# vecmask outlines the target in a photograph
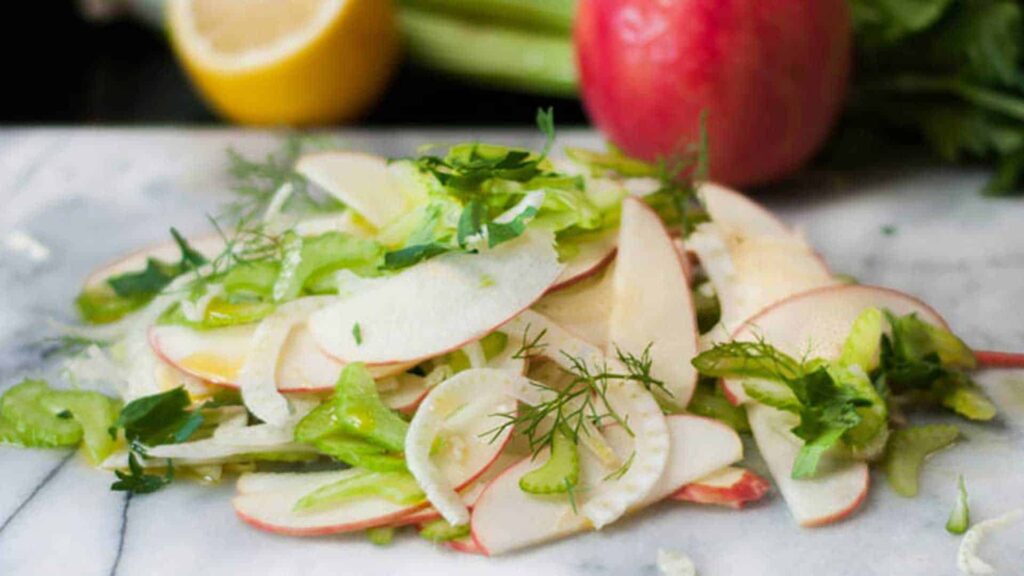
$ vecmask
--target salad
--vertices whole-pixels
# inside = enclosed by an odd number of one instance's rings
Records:
[[[243,181],[243,201],[207,235],[187,238],[172,228],[170,242],[131,254],[90,274],[75,303],[85,325],[65,328],[67,386],[27,378],[0,396],[0,442],[32,448],[79,448],[89,463],[114,475],[111,489],[146,494],[190,478],[214,483],[237,477],[233,507],[242,521],[256,528],[294,537],[364,531],[373,542],[386,545],[401,528],[460,552],[497,555],[610,525],[643,508],[677,501],[742,508],[777,489],[796,522],[809,527],[836,522],[855,512],[868,493],[870,465],[882,468],[896,493],[913,497],[924,458],[958,440],[956,425],[911,423],[914,409],[949,411],[967,420],[991,421],[998,411],[970,376],[979,365],[1021,366],[1021,355],[972,351],[925,302],[891,289],[861,285],[834,273],[802,236],[745,196],[707,181],[704,144],[654,166],[608,151],[570,149],[556,159],[551,112],[540,112],[537,121],[547,140],[540,151],[479,143],[427,148],[417,157],[389,159],[326,147],[255,163],[233,156],[233,173]],[[772,481],[743,467],[743,435],[751,433]],[[948,529],[962,533],[970,524],[963,483]],[[116,390],[116,396],[97,391],[97,381]]]

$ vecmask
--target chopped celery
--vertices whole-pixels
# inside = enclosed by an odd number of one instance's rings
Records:
[[[392,543],[396,529],[392,526],[382,526],[367,529],[366,532],[367,537],[372,544],[379,546],[386,546]]]
[[[861,313],[853,323],[850,333],[845,340],[839,362],[843,366],[858,365],[864,372],[870,372],[878,366],[884,317],[881,311],[876,308],[868,308]]]
[[[953,425],[926,425],[896,430],[891,434],[884,463],[884,468],[890,484],[899,495],[913,498],[918,492],[918,479],[920,469],[925,459],[932,453],[953,443],[959,437],[959,430]]]
[[[309,280],[316,274],[346,268],[358,270],[376,270],[383,262],[384,251],[381,245],[374,241],[355,237],[339,232],[328,232],[317,236],[303,238],[293,233],[286,233],[283,240],[284,254],[279,275],[273,287],[273,297],[275,301],[286,301],[298,297]]]
[[[37,380],[25,380],[19,384],[6,391],[0,399],[0,415],[16,433],[18,443],[27,447],[64,447],[75,446],[81,441],[83,433],[81,425],[75,419],[60,417],[61,410],[53,411],[41,405],[40,398],[51,390],[45,381]]]
[[[941,404],[962,416],[971,420],[982,421],[988,421],[996,416],[996,407],[977,386],[969,382],[962,382],[958,381],[949,386],[941,395]]]
[[[400,505],[414,505],[424,500],[425,496],[414,478],[407,472],[385,472],[361,471],[338,481],[322,486],[299,500],[294,507],[295,512],[317,508],[321,508],[361,498],[381,498]]]
[[[589,167],[594,173],[599,175],[603,173],[610,172],[629,178],[638,177],[646,177],[655,178],[660,176],[661,170],[657,165],[648,163],[625,155],[616,148],[605,152],[600,152],[582,148],[570,147],[565,147],[564,151],[568,158],[574,162]]]
[[[367,470],[383,472],[406,470],[406,465],[404,460],[401,456],[390,454],[384,449],[360,439],[348,437],[340,434],[335,434],[315,440],[313,444],[319,452],[341,461],[351,466]]]
[[[963,475],[958,476],[958,495],[956,503],[946,524],[946,529],[949,533],[959,535],[965,533],[970,525],[969,514],[968,496],[966,490]]]
[[[500,332],[492,332],[482,338],[479,342],[483,351],[486,360],[491,360],[496,357],[505,350],[508,342],[508,338],[507,334]],[[470,368],[470,363],[469,358],[463,350],[457,350],[447,354],[447,363],[451,368],[454,374]]]
[[[114,322],[147,304],[147,299],[138,297],[124,297],[117,295],[108,285],[104,284],[85,288],[78,296],[75,301],[75,305],[82,319],[89,323],[96,324],[104,324]]]
[[[837,384],[855,391],[862,399],[870,401],[867,405],[857,407],[856,412],[860,417],[860,422],[845,432],[843,436],[844,443],[852,452],[855,458],[871,460],[878,456],[884,449],[889,432],[888,421],[888,407],[864,372],[857,368],[851,369],[833,365],[828,367],[829,374]]]
[[[272,260],[246,262],[231,268],[224,276],[221,281],[225,291],[230,294],[247,293],[262,296],[270,296],[280,271],[280,264]]]
[[[208,304],[203,318],[199,323],[186,318],[177,303],[168,308],[158,319],[158,323],[164,325],[171,324],[187,326],[198,329],[210,329],[251,323],[259,321],[273,312],[277,308],[274,304],[257,300],[215,297]]]
[[[545,29],[550,31],[567,33],[571,32],[576,3],[577,0],[403,0],[403,4],[413,7],[457,14],[470,19],[503,22],[513,26],[530,29]]]
[[[738,432],[743,433],[750,432],[750,427],[744,408],[731,404],[720,388],[714,382],[705,380],[699,383],[695,390],[687,407],[688,411],[694,414],[718,420],[731,427]]]
[[[311,443],[341,430],[341,424],[337,416],[334,403],[329,400],[321,404],[304,417],[296,426],[294,434],[295,441],[303,443]]]
[[[22,443],[19,435],[13,425],[0,415],[0,445],[5,444],[21,445]]]
[[[580,467],[578,447],[566,433],[560,430],[554,434],[550,456],[544,464],[522,476],[519,481],[520,490],[534,494],[550,494],[567,492],[579,482]]]
[[[98,392],[75,390],[62,390],[48,392],[40,396],[40,404],[53,413],[70,412],[74,420],[80,424],[83,432],[83,448],[90,463],[97,465],[113,452],[115,440],[108,432],[117,419],[120,409],[120,403]]]
[[[438,543],[450,541],[469,536],[470,532],[470,524],[464,524],[455,526],[443,519],[439,519],[423,524],[419,531],[420,536],[430,541]]]
[[[345,431],[380,445],[391,451],[403,452],[408,423],[395,412],[384,405],[380,398],[376,383],[363,363],[353,363],[345,366],[337,384],[334,400],[337,417]]]
[[[576,75],[571,37],[479,23],[419,9],[407,8],[400,12],[400,24],[412,58],[429,67],[487,84],[512,87],[518,90],[541,94],[571,96],[576,94]]]

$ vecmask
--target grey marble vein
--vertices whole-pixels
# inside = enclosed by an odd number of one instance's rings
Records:
[[[0,447],[0,576],[59,574],[66,576],[221,574],[315,575],[458,574],[572,575],[579,574],[654,574],[658,547],[687,552],[704,576],[897,574],[911,576],[954,574],[957,540],[942,529],[954,499],[956,475],[966,474],[975,519],[991,517],[1024,501],[1024,373],[985,373],[983,381],[1004,412],[995,425],[961,425],[967,440],[933,458],[924,469],[921,497],[911,501],[894,496],[879,475],[863,510],[844,523],[815,531],[796,528],[778,496],[744,512],[664,503],[604,530],[504,558],[490,560],[441,550],[407,533],[388,549],[372,546],[362,534],[314,539],[287,538],[256,531],[237,520],[230,506],[231,483],[209,488],[185,481],[159,493],[131,498],[108,490],[113,476],[89,469],[80,457]],[[0,130],[0,389],[27,374],[55,375],[53,367],[41,361],[39,340],[51,333],[45,319],[74,320],[70,303],[89,270],[133,248],[166,239],[170,225],[192,234],[207,230],[205,214],[214,212],[225,197],[224,151],[229,145],[249,155],[270,151],[281,134],[232,130],[42,130]],[[914,166],[848,178],[822,173],[781,186],[760,198],[786,221],[801,228],[836,271],[916,294],[936,307],[974,347],[1024,351],[1024,199],[986,199],[975,193],[988,175],[980,170]],[[542,139],[533,132],[348,131],[337,135],[348,147],[391,155],[411,154],[421,144],[474,138],[539,145]],[[1024,529],[996,536],[984,549],[1007,575],[1024,565]],[[5,236],[15,231],[29,235],[50,249],[50,259],[35,263],[5,247]],[[562,144],[599,144],[588,131],[563,133]],[[763,465],[750,447],[746,464],[758,469]]]

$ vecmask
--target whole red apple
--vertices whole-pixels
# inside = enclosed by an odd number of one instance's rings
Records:
[[[574,32],[583,101],[592,121],[618,146],[630,155],[649,160],[668,158],[699,137],[700,114],[706,109],[712,179],[737,186],[763,183],[788,175],[802,166],[823,143],[843,103],[850,71],[851,31],[847,0],[580,0]]]

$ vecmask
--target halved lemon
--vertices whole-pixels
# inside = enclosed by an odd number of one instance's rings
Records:
[[[170,0],[168,7],[168,20],[173,47],[192,80],[209,104],[228,119],[245,124],[274,125],[307,125],[355,119],[370,106],[385,87],[398,59],[399,40],[392,0]]]

